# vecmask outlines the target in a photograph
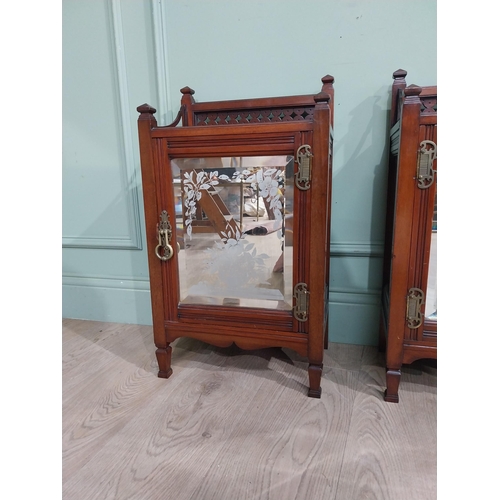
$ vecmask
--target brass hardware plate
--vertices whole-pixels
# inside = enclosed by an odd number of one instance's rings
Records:
[[[421,307],[425,300],[425,294],[421,289],[417,288],[411,288],[408,293],[407,298],[407,307],[406,316],[407,324],[408,328],[412,329],[416,329],[420,327],[422,323],[423,319],[423,315],[421,311]]]
[[[310,292],[309,292],[305,283],[297,283],[294,288],[294,293],[295,305],[293,308],[293,312],[294,316],[298,321],[303,322],[307,321],[308,317],[309,302],[309,298]]]
[[[155,254],[160,260],[165,261],[171,259],[174,253],[173,249],[171,245],[172,229],[170,222],[168,213],[164,209],[160,215],[160,221],[157,227],[158,243],[155,249]],[[163,252],[160,250],[163,249]]]
[[[420,149],[418,155],[417,180],[419,189],[427,189],[434,183],[435,172],[433,169],[433,165],[434,161],[437,156],[437,146],[433,141],[425,140],[420,143]]]
[[[295,174],[295,184],[299,190],[306,190],[310,189],[310,185],[312,165],[312,159],[313,155],[311,151],[311,146],[304,144],[298,148],[296,157],[295,162],[298,163],[298,170]]]

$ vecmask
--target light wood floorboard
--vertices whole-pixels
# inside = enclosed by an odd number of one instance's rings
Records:
[[[399,404],[383,402],[385,374],[383,357],[376,348],[332,343],[325,354],[321,399],[307,398],[307,361],[289,349],[270,349],[243,351],[235,347],[222,349],[191,339],[178,339],[173,345],[173,376],[167,380],[158,378],[151,327],[65,319],[63,323],[63,383],[62,394],[63,416],[63,499],[68,500],[171,500],[346,500],[381,499],[430,500],[436,498],[436,364],[428,361],[417,362],[403,369]]]

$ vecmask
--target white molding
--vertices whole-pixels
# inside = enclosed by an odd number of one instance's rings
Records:
[[[330,244],[330,257],[373,257],[378,258],[383,257],[384,249],[384,242],[335,242]]]
[[[79,236],[63,236],[62,239],[63,243],[62,248],[89,249],[101,249],[124,250],[140,250],[142,247],[142,243],[139,238],[137,242],[135,238],[126,237],[97,237],[87,236],[83,237]]]
[[[112,47],[114,55],[118,99],[122,145],[121,154],[125,168],[120,169],[121,184],[126,206],[129,224],[128,226],[129,234],[128,238],[117,237],[63,236],[61,245],[65,248],[89,248],[131,250],[142,250],[142,242],[139,197],[137,182],[137,174],[132,127],[131,122],[127,72],[120,0],[110,0],[111,14]]]
[[[108,322],[152,325],[151,310],[151,299],[148,280],[114,277],[87,277],[68,275],[63,277],[62,290],[62,318],[74,318]]]
[[[130,113],[131,108],[129,98],[127,70],[125,52],[121,8],[121,4],[120,0],[111,0],[112,18],[112,26],[114,37],[114,45],[118,83],[120,113],[123,136],[123,149],[124,156],[126,177],[124,186],[126,197],[129,202],[127,205],[130,224],[129,228],[131,235],[131,239],[137,250],[142,248],[141,227],[139,205],[139,195],[137,183],[137,174],[134,150],[134,145],[132,127]]]
[[[157,112],[157,120],[159,125],[167,125],[173,121],[173,117],[170,90],[170,82],[168,58],[168,49],[166,25],[165,19],[166,13],[166,4],[164,0],[151,0],[152,8],[154,42],[155,52],[157,89],[158,93],[158,99]]]
[[[150,292],[150,284],[149,279],[136,279],[128,277],[100,276],[86,276],[70,274],[64,274],[62,277],[62,286],[91,287],[98,288],[131,290],[146,291]]]
[[[380,303],[361,301],[341,302],[329,301],[329,342],[363,345],[377,346],[379,342],[379,333]]]
[[[340,304],[363,305],[380,306],[382,293],[380,290],[372,289],[353,289],[329,288],[329,304]]]

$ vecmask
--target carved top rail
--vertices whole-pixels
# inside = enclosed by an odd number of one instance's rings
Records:
[[[437,86],[431,87],[422,87],[422,91],[419,96],[422,104],[421,109],[421,115],[437,115]]]
[[[251,123],[263,123],[289,121],[313,121],[314,106],[308,106],[306,107],[283,107],[248,109],[238,109],[229,111],[207,112],[194,112],[194,125],[198,126],[228,124]]]
[[[192,95],[196,92],[188,87],[182,88],[181,108],[178,117],[172,126],[177,125],[182,117],[182,126],[205,126],[271,123],[297,121],[312,122],[317,103],[328,98],[331,109],[331,124],[333,124],[333,111],[332,107],[334,91],[333,87],[334,77],[327,75],[321,79],[323,84],[319,94],[313,95],[302,95],[279,97],[232,100],[208,102],[196,102]]]

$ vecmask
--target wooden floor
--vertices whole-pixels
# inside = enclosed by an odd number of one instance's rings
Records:
[[[307,361],[290,350],[272,349],[247,352],[235,348],[221,349],[190,339],[179,339],[173,345],[173,376],[167,380],[158,378],[151,327],[63,319],[63,451],[63,500],[109,499],[164,500],[289,500],[436,499],[437,486],[436,363],[423,360],[403,369],[399,404],[383,402],[385,372],[383,358],[376,348],[331,343],[325,354],[321,399],[307,398]]]

